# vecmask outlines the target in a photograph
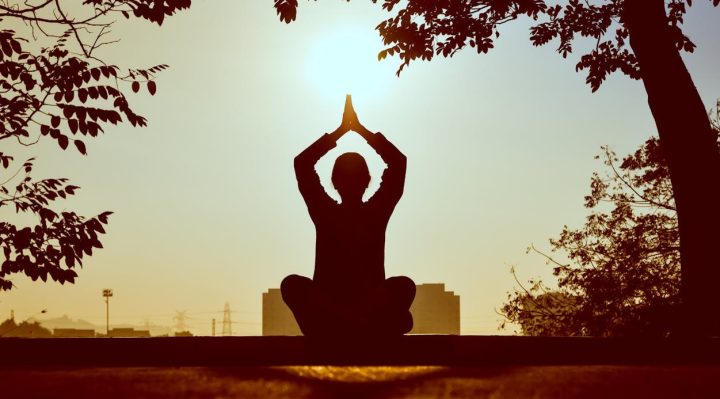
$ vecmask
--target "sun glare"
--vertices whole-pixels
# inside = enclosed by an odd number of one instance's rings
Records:
[[[374,30],[348,27],[329,33],[317,39],[309,50],[307,65],[307,72],[310,83],[325,95],[334,98],[344,98],[345,94],[351,93],[354,98],[366,98],[376,97],[384,93],[394,77],[395,67],[388,61],[378,61],[377,54],[382,48],[382,41]]]

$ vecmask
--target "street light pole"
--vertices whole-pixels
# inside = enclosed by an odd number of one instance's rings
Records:
[[[109,337],[109,298],[113,296],[113,292],[112,289],[103,289],[103,290],[102,294],[105,299],[106,305],[106,336]]]

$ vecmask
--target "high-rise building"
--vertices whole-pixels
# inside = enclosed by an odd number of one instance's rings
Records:
[[[446,291],[443,283],[434,283],[432,284],[423,284],[417,285],[416,295],[410,310],[413,316],[413,328],[409,334],[449,334],[460,335],[460,297],[451,291]]]
[[[413,316],[414,327],[409,334],[460,334],[460,297],[451,291],[446,291],[443,283],[417,285],[416,296],[410,310]],[[279,289],[273,288],[262,294],[263,317],[262,330],[262,335],[302,335],[292,313],[283,300]]]
[[[282,298],[280,289],[272,288],[267,292],[262,294],[262,335],[266,336],[271,335],[302,335],[300,330],[291,311]]]

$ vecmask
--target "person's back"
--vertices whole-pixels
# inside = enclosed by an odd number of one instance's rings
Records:
[[[385,281],[384,260],[385,229],[388,220],[380,216],[377,208],[365,204],[353,206],[344,206],[340,204],[316,218],[316,256],[313,280],[325,290],[349,297],[355,296]]]
[[[414,297],[415,285],[408,277],[395,277],[385,280],[384,263],[385,230],[391,215],[403,192],[406,164],[406,157],[380,133],[372,134],[359,123],[348,100],[342,126],[334,132],[323,136],[296,157],[295,168],[298,185],[316,228],[316,254],[313,281],[295,274],[286,278],[281,287],[284,300],[292,310],[303,332],[307,335],[326,333],[336,330],[356,329],[371,333],[405,333],[412,328],[412,320],[408,309]],[[388,166],[383,174],[379,190],[365,203],[361,199],[371,179],[364,159],[357,153],[345,153],[336,160],[332,177],[333,185],[341,197],[341,203],[337,203],[326,194],[314,169],[316,162],[336,145],[336,141],[350,129],[354,129],[377,151]]]

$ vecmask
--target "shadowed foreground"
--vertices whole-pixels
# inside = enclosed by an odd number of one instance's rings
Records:
[[[350,338],[318,341],[302,337],[249,337],[36,339],[0,338],[0,397],[5,398],[296,398],[491,398],[718,398],[717,383],[720,379],[720,340],[560,338],[471,336],[430,336],[400,336],[392,340],[364,341]]]
[[[388,366],[284,366],[279,367],[202,368],[198,367],[168,368],[42,368],[0,369],[0,384],[3,388],[3,397],[19,399],[52,397],[77,398],[381,398],[554,398],[717,398],[716,382],[720,377],[720,366],[548,366],[496,367]]]
[[[720,338],[688,339],[543,337],[424,335],[410,335],[380,339],[345,336],[327,337],[316,339],[300,336],[198,337],[146,338],[64,338],[46,339],[8,338],[0,339],[0,367],[95,367],[118,366],[126,367],[191,366],[208,367],[326,365],[465,366],[578,365],[720,365]]]

